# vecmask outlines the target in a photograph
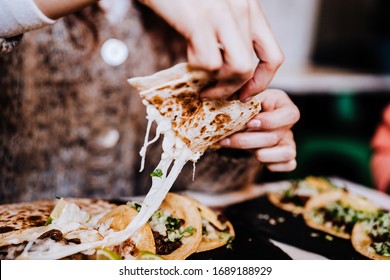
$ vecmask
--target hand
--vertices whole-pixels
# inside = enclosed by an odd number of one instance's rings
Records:
[[[253,149],[256,157],[258,161],[266,165],[269,170],[278,172],[293,171],[296,167],[296,147],[291,129],[294,124],[299,120],[300,114],[298,109],[285,92],[279,90],[269,89],[255,96],[260,100],[262,107],[262,111],[247,123],[247,128],[245,131],[236,133],[231,136],[220,141],[220,144],[225,147],[241,149]]]
[[[204,90],[200,97],[204,100],[208,99],[225,98],[240,90],[240,100],[246,101],[266,88],[284,59],[283,54],[273,35],[257,0],[173,0],[143,0],[142,2],[150,7],[188,40],[187,54],[190,65],[194,67],[211,71],[215,71],[218,82],[214,85]]]

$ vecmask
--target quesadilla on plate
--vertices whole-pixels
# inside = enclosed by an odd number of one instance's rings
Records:
[[[0,259],[142,259],[145,252],[153,256],[155,249],[153,235],[149,225],[145,225],[129,238],[114,244],[107,243],[113,235],[118,234],[138,213],[130,207],[118,206],[101,200],[89,199],[61,199],[57,201],[39,201],[28,203],[1,205],[1,223],[8,226],[7,232],[0,234]],[[9,225],[18,224],[10,231]],[[32,225],[29,221],[40,221]],[[14,224],[11,219],[16,220]]]
[[[280,208],[293,213],[297,214],[301,214],[307,201],[312,197],[324,192],[337,189],[338,187],[334,185],[331,181],[323,177],[318,177],[310,176],[302,180],[291,181],[291,186],[287,188],[272,192],[268,192],[267,196],[271,203]]]
[[[353,226],[358,222],[373,217],[378,209],[374,204],[364,197],[352,194],[342,190],[336,190],[323,193],[309,199],[309,200],[306,204],[303,214],[305,221],[308,226],[328,233],[345,239],[350,239]]]
[[[376,216],[362,222],[357,223],[353,228],[352,234],[351,238],[352,244],[356,251],[365,256],[372,259],[385,260],[390,260],[390,212],[384,211],[378,211]]]

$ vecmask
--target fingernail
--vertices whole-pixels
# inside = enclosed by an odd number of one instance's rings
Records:
[[[253,97],[249,97],[245,99],[244,98],[244,103],[251,101]]]
[[[210,101],[210,98],[206,97],[201,97],[201,101]]]
[[[227,138],[225,139],[224,139],[219,142],[221,144],[219,145],[226,146],[230,146],[231,142],[231,140]]]
[[[253,120],[251,120],[247,125],[248,128],[260,128],[261,126],[261,121],[257,119]]]

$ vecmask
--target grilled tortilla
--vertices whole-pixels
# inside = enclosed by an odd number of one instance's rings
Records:
[[[231,134],[244,128],[245,124],[261,110],[261,104],[255,97],[251,102],[244,103],[237,99],[232,98],[227,100],[215,100],[202,102],[199,97],[200,90],[214,81],[212,74],[201,70],[197,70],[193,69],[185,63],[181,63],[171,68],[156,73],[150,76],[133,78],[127,81],[139,91],[141,96],[145,101],[146,106],[150,104],[156,108],[163,118],[169,120],[172,125],[172,129],[175,133],[189,148],[194,153],[202,153],[209,147],[221,139],[226,137]]]
[[[202,238],[202,225],[200,213],[192,200],[187,197],[173,193],[168,193],[158,210],[154,213],[149,222],[152,229],[156,245],[156,253],[164,259],[175,260],[185,259],[197,250]]]
[[[308,226],[345,239],[350,239],[353,226],[358,222],[374,216],[378,208],[368,200],[363,197],[351,194],[344,190],[335,190],[333,191],[325,192],[309,199],[305,206],[303,213],[304,220]]]
[[[140,91],[139,93],[146,107],[148,123],[143,147],[140,152],[142,158],[140,171],[143,170],[147,146],[156,141],[162,133],[163,137],[161,160],[152,174],[152,186],[146,196],[139,214],[124,231],[130,236],[138,228],[147,222],[162,202],[184,166],[189,161],[196,162],[203,154],[207,148],[229,135],[244,128],[246,123],[260,111],[260,101],[255,97],[252,101],[244,103],[237,99],[220,100],[201,102],[200,97],[200,90],[214,81],[213,75],[207,72],[193,69],[184,63],[156,73],[150,76],[133,78],[128,80],[131,85]],[[156,137],[149,141],[149,132],[153,121],[157,123]]]
[[[140,250],[154,253],[155,249],[153,241],[153,236],[149,227],[145,225],[130,238],[113,246],[103,247],[100,242],[111,233],[121,230],[137,213],[135,210],[117,206],[101,200],[91,199],[80,199],[68,198],[55,201],[49,200],[2,205],[0,207],[0,219],[2,232],[0,236],[0,259],[96,259],[96,250],[103,249],[115,253],[124,259],[134,258]],[[97,244],[92,250],[81,250],[74,253],[66,253],[74,248],[85,244]]]
[[[201,252],[211,250],[216,248],[221,247],[230,243],[234,240],[235,234],[233,225],[220,213],[210,208],[196,200],[191,198],[194,202],[200,213],[202,221],[202,239],[196,251],[197,252]]]
[[[361,222],[357,223],[353,228],[351,239],[353,247],[361,254],[371,259],[384,260],[390,260],[390,213],[383,211],[379,211],[377,215],[371,219]]]
[[[286,189],[278,190],[280,191],[269,192],[267,196],[271,203],[280,208],[286,211],[291,212],[295,214],[302,214],[304,207],[306,203],[311,197],[327,191],[334,190],[338,187],[334,185],[327,179],[322,177],[317,177],[311,176],[301,180],[291,181],[291,186]]]
[[[0,236],[5,233],[17,231],[45,225],[53,209],[57,202],[56,200],[40,200],[32,202],[28,202],[0,205]],[[67,201],[77,204],[81,209],[89,213],[94,214],[100,213],[114,208],[114,205],[102,200],[83,198],[66,198]]]
[[[156,248],[154,242],[153,234],[149,225],[145,224],[144,226],[140,228],[137,232],[126,241],[113,247],[109,249],[118,254],[123,259],[131,258],[131,256],[138,257],[140,251],[146,251],[155,254],[156,252]],[[127,205],[120,205],[108,213],[103,217],[99,220],[99,224],[103,224],[103,223],[108,221],[110,224],[110,228],[116,231],[120,231],[126,228],[130,222],[138,213],[136,210]]]

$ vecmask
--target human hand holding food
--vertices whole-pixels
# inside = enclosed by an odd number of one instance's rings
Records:
[[[188,46],[187,51],[189,64],[193,67],[215,72],[218,82],[212,86],[207,87],[201,94],[201,98],[208,99],[227,98],[240,89],[240,100],[246,101],[267,87],[284,58],[281,50],[276,41],[257,0],[185,0],[170,0],[168,5],[166,0],[141,0],[144,4],[150,7],[188,40]]]
[[[291,129],[294,124],[298,121],[300,114],[298,109],[291,100],[286,93],[280,90],[268,89],[254,97],[260,100],[262,107],[262,111],[247,123],[247,130],[237,133],[220,141],[220,144],[225,147],[241,149],[251,149],[255,150],[255,155],[258,161],[266,165],[269,170],[279,172],[290,171],[296,169],[296,147]]]

